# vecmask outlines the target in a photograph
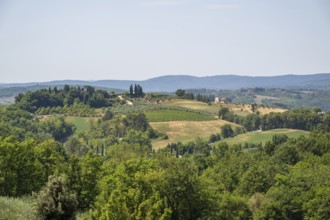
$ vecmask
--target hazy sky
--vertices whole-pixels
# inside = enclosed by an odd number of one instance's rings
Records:
[[[330,72],[330,0],[322,0],[178,0],[56,0],[52,1],[42,0],[0,0],[0,82],[13,82],[46,81],[60,79],[79,79],[88,80],[111,79],[147,79],[155,76],[181,74],[198,76],[232,74],[247,75],[274,75],[319,73]]]

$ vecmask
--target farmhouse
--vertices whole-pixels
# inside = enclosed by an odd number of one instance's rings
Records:
[[[226,97],[215,97],[215,103],[219,103],[224,104],[230,103],[230,99]]]

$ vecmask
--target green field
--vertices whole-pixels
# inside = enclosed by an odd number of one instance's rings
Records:
[[[147,118],[149,122],[158,122],[177,121],[206,121],[212,120],[216,119],[210,116],[197,113],[193,112],[186,111],[168,110],[155,110],[157,111],[153,111],[147,112],[145,113]]]
[[[302,135],[308,135],[309,133],[310,132],[300,130],[288,129],[273,129],[275,130],[264,131],[260,131],[250,132],[236,136],[237,137],[222,140],[222,142],[226,142],[230,145],[242,143],[252,143],[256,144],[260,143],[260,142],[264,144],[265,142],[273,140],[272,139],[273,135],[285,134],[286,135],[290,138],[297,138]]]
[[[76,128],[76,133],[81,133],[89,130],[91,126],[91,122],[94,121],[95,121],[99,118],[86,117],[70,116],[66,117],[65,116],[65,120],[70,123],[74,124]]]

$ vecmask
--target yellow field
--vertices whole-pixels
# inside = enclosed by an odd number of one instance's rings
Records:
[[[152,143],[154,149],[157,149],[165,147],[170,143],[175,142],[180,142],[184,143],[195,140],[198,136],[199,137],[207,140],[212,133],[220,133],[220,127],[226,124],[230,124],[234,127],[239,126],[239,125],[222,120],[215,120],[211,121],[182,121],[160,122],[153,122],[149,124],[156,130],[164,134],[168,134],[168,139],[164,140],[154,140]]]

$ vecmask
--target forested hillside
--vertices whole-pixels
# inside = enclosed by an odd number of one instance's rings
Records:
[[[303,107],[308,108],[318,107],[326,111],[330,111],[330,90],[310,89],[290,89],[270,88],[266,88],[256,87],[254,88],[248,88],[236,90],[222,90],[194,89],[190,89],[185,91],[188,93],[192,93],[196,97],[199,95],[205,97],[207,97],[209,101],[214,101],[215,97],[227,98],[234,103],[240,102],[241,103],[250,104],[254,103],[269,106],[271,106],[289,109],[294,109]]]
[[[168,96],[160,94],[144,94],[140,88],[141,93],[111,93],[88,86],[84,87],[74,87],[66,86],[62,89],[50,88],[18,95],[15,104],[0,108],[0,218],[11,219],[209,219],[330,219],[330,114],[317,109],[301,109],[277,113],[258,113],[258,105],[254,106],[254,112],[238,115],[226,105],[214,105],[195,101],[191,103],[185,102],[175,96]],[[156,140],[165,140],[169,137],[165,134],[153,128],[150,121],[154,123],[187,122],[222,124],[218,133],[202,130],[210,138],[206,139],[197,133],[192,137],[193,141],[181,142],[173,142],[162,148],[154,148],[152,143]],[[275,128],[293,128],[311,132],[301,132],[304,136],[290,138],[284,134],[276,134],[265,142],[227,144],[226,140],[230,140],[233,136],[261,129],[270,131]],[[75,125],[70,123],[73,117],[84,119]],[[86,125],[77,132],[79,123]]]

